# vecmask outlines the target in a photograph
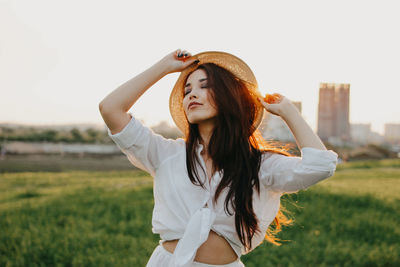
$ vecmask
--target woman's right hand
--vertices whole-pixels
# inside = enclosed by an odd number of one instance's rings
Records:
[[[188,66],[195,62],[196,60],[197,59],[191,57],[193,56],[185,50],[178,49],[165,56],[162,60],[161,58],[160,64],[164,64],[163,65],[166,70],[167,74],[176,72],[180,72]]]

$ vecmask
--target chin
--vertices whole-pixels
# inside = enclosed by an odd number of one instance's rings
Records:
[[[195,119],[190,119],[187,121],[191,124],[199,124],[197,123],[201,122],[201,120]]]
[[[189,123],[194,124],[198,124],[211,119],[211,117],[203,117],[201,118],[198,117],[194,118],[190,118],[188,121]]]
[[[190,114],[190,112],[188,117],[186,113],[186,115],[187,121],[192,124],[197,124],[210,119],[216,116],[212,114],[205,114],[201,112],[197,113],[198,112],[193,112],[195,113]]]
[[[197,116],[189,116],[188,121],[192,124],[196,124],[204,120],[205,119]]]

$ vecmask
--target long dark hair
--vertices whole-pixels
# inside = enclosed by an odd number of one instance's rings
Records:
[[[224,188],[228,188],[227,196],[225,200],[225,212],[230,215],[235,214],[235,227],[241,242],[247,250],[251,250],[251,239],[256,232],[260,232],[257,218],[252,206],[253,187],[260,195],[260,184],[258,174],[260,167],[263,150],[258,146],[253,134],[256,129],[252,126],[255,119],[257,100],[250,94],[246,83],[237,78],[231,72],[212,63],[201,64],[195,69],[202,69],[207,73],[209,94],[216,105],[217,111],[215,127],[210,138],[207,150],[216,171],[223,171],[223,175],[220,183],[217,188],[213,201],[216,203],[220,194]],[[186,158],[188,174],[192,183],[204,187],[199,178],[195,166],[195,161],[200,162],[196,153],[196,145],[200,138],[198,124],[189,124],[188,136],[185,137],[186,145]],[[288,155],[289,154],[275,149],[269,149],[276,152]],[[278,215],[274,221],[279,226]],[[230,202],[234,211],[229,210]],[[285,219],[282,213],[279,218]]]

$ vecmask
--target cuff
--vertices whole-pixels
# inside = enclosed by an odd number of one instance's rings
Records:
[[[338,154],[332,150],[323,150],[310,147],[303,147],[301,150],[302,159],[302,163],[303,165],[317,170],[323,171],[330,170],[328,171],[334,170],[336,169]]]
[[[125,127],[119,132],[115,134],[112,134],[109,128],[107,126],[107,132],[110,138],[121,148],[125,149],[133,145],[135,142],[136,137],[138,133],[138,127],[140,122],[134,118],[134,117],[131,113],[127,113],[131,115],[131,119]]]

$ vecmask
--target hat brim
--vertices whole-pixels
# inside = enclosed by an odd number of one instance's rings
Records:
[[[171,92],[169,100],[169,107],[171,115],[177,127],[181,130],[185,137],[187,136],[189,128],[188,122],[183,107],[183,93],[184,83],[188,74],[195,70],[199,65],[207,63],[213,63],[231,72],[239,79],[245,83],[248,88],[250,93],[254,94],[255,97],[262,96],[258,89],[258,84],[254,74],[248,65],[241,59],[229,53],[218,51],[206,51],[192,56],[191,58],[200,60],[198,64],[192,64],[182,70]],[[254,123],[254,129],[257,129],[263,118],[264,113],[264,109],[261,104],[257,106],[256,117]]]

